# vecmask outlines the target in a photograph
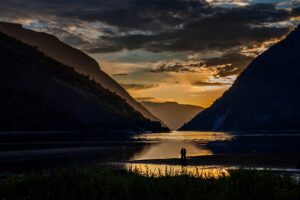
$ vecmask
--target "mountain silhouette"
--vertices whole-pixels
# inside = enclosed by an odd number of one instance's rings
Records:
[[[64,64],[74,68],[78,72],[87,75],[94,80],[99,83],[105,88],[117,94],[123,98],[135,109],[141,113],[146,117],[154,121],[160,121],[140,104],[133,99],[128,93],[127,91],[108,75],[100,69],[99,64],[93,59],[81,51],[70,46],[62,42],[54,36],[46,33],[33,31],[28,29],[23,28],[21,24],[8,23],[4,22],[0,22],[0,30],[4,33],[25,43],[38,48],[42,52],[48,56]]]
[[[99,132],[104,131],[162,131],[168,129],[162,128],[160,123],[151,121],[138,112],[133,108],[123,99],[114,93],[104,88],[98,83],[92,80],[86,75],[77,73],[74,69],[55,60],[45,55],[36,48],[28,45],[7,35],[0,32],[0,92],[1,96],[0,101],[0,121],[1,119],[0,131],[60,131],[95,130]]]
[[[182,126],[182,125],[190,120],[196,115],[204,109],[204,108],[197,106],[181,104],[179,104],[176,102],[166,102],[162,103],[150,102],[141,102],[141,104],[145,107],[152,113],[156,116],[160,118],[170,129],[175,130],[176,130]]]
[[[252,61],[248,67],[241,74],[230,89],[224,93],[222,97],[214,102],[212,106],[199,114],[193,119],[182,127],[181,130],[230,131],[282,130],[300,130],[300,37],[300,26],[293,31],[282,41],[274,45],[265,52]]]

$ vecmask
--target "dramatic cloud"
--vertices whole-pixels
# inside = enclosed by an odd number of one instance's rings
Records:
[[[19,0],[10,1],[4,0],[0,2],[1,19],[16,21],[34,19],[27,25],[32,28],[45,30],[56,33],[72,44],[85,44],[85,48],[89,53],[106,52],[115,52],[124,49],[143,49],[154,52],[171,51],[198,51],[210,49],[219,49],[221,50],[251,43],[259,43],[269,39],[283,36],[290,30],[286,27],[277,27],[263,26],[263,24],[280,22],[288,20],[292,17],[299,16],[298,7],[291,11],[276,8],[277,4],[250,4],[246,2],[245,6],[241,6],[230,8],[215,7],[203,0],[113,0],[109,1],[99,0],[88,1],[82,0],[47,1],[29,0],[25,1]],[[93,42],[88,37],[92,31],[94,32]],[[243,1],[231,1],[239,4]],[[93,29],[87,28],[95,26]]]
[[[129,74],[125,73],[120,73],[116,74],[113,74],[113,76],[127,76]]]
[[[171,72],[179,73],[192,72],[200,72],[205,69],[211,70],[215,72],[214,76],[217,77],[224,77],[234,75],[241,73],[253,58],[246,56],[243,55],[237,52],[230,52],[217,57],[207,58],[202,59],[201,62],[194,62],[188,61],[180,63],[170,64],[163,64],[149,71],[154,73]]]
[[[226,9],[226,10],[217,8],[211,11],[211,15],[202,15],[196,14],[192,16],[185,18],[185,23],[179,28],[155,34],[136,34],[112,37],[105,36],[101,39],[108,41],[112,52],[117,47],[121,47],[129,49],[140,49],[140,48],[155,52],[164,51],[198,51],[210,49],[217,49],[221,50],[236,47],[236,46],[263,42],[272,38],[280,37],[288,33],[289,29],[286,27],[257,26],[266,23],[273,23],[287,20],[291,17],[290,12],[283,10],[277,10],[274,5],[268,4],[259,4],[238,8]],[[107,51],[108,47],[104,49]],[[93,51],[96,52],[95,48]]]
[[[218,82],[213,82],[199,81],[195,81],[197,82],[193,82],[192,85],[197,86],[218,86],[229,85],[231,84]]]
[[[206,106],[221,95],[226,89],[245,68],[253,58],[284,37],[294,27],[300,22],[300,7],[299,0],[25,0],[0,0],[0,21],[22,23],[24,27],[53,34],[63,41],[86,52],[100,63],[101,68],[120,83],[139,83],[137,84],[123,84],[133,97],[155,97],[155,101],[175,101]]]
[[[134,99],[138,100],[137,101],[141,102],[148,101],[152,101],[156,99],[155,97],[139,97]]]
[[[179,73],[188,72],[196,72],[196,68],[201,68],[199,67],[205,66],[201,63],[196,63],[188,64],[180,63],[177,63],[169,65],[167,64],[162,64],[162,65],[155,68],[149,71],[154,73],[169,72],[175,72]]]
[[[132,90],[141,90],[153,88],[160,86],[157,84],[121,84],[125,89]]]
[[[231,52],[229,53],[224,55],[220,57],[212,58],[208,58],[203,60],[206,66],[211,67],[218,66],[216,67],[218,72],[215,76],[224,77],[239,74],[245,69],[253,58],[245,56],[239,53],[235,52]]]
[[[123,0],[118,3],[123,6],[114,7],[112,6],[110,8],[105,10],[101,9],[96,9],[100,7],[99,5],[91,9],[81,9],[80,12],[74,12],[74,10],[66,13],[65,16],[76,18],[83,20],[92,21],[102,21],[108,24],[119,27],[125,30],[136,30],[151,31],[165,30],[169,28],[173,28],[172,26],[180,24],[186,21],[186,19],[197,13],[203,14],[205,13],[209,13],[211,9],[205,1],[197,0],[162,0]]]

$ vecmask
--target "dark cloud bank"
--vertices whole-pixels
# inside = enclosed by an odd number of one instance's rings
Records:
[[[89,52],[100,52],[117,51],[124,48],[131,49],[135,49],[142,48],[151,51],[197,51],[207,49],[223,49],[254,42],[261,42],[273,37],[280,37],[288,32],[288,28],[262,27],[258,27],[254,28],[253,25],[260,25],[264,23],[272,23],[286,20],[299,14],[299,9],[295,8],[293,13],[283,10],[277,10],[275,4],[258,4],[235,8],[228,9],[213,7],[204,1],[194,0],[114,0],[107,1],[101,0],[46,0],[42,1],[36,0],[2,0],[0,4],[1,15],[14,18],[21,17],[36,16],[36,18],[46,15],[61,17],[65,19],[76,19],[88,22],[95,22],[100,21],[117,28],[120,34],[108,29],[105,30],[107,34],[100,39],[107,41],[106,46],[102,46],[91,48]]]
[[[75,44],[81,44],[85,43],[85,39],[67,32],[61,28],[77,20],[88,23],[99,22],[106,24],[106,28],[98,27],[104,34],[96,41],[87,45],[86,51],[90,53],[115,52],[124,49],[134,50],[135,49],[143,49],[154,52],[160,52],[165,51],[176,52],[180,51],[195,52],[212,50],[227,51],[238,46],[246,46],[254,44],[258,44],[273,38],[281,37],[289,32],[288,27],[268,26],[265,25],[287,20],[291,17],[300,15],[300,8],[295,8],[291,11],[281,10],[276,9],[276,4],[256,4],[242,7],[228,8],[213,7],[204,1],[194,0],[91,0],[46,0],[42,1],[38,0],[2,0],[0,3],[0,9],[1,17],[13,19],[29,17],[39,19],[45,23],[52,23],[51,20],[56,20],[57,25],[51,29],[59,35],[63,33],[67,42]],[[184,66],[177,64],[172,66],[164,65],[152,70],[152,72],[161,72],[166,71],[180,72],[191,71],[195,68],[203,65],[210,66],[221,64],[230,64],[220,70],[219,76],[227,76],[234,73],[240,73],[245,65],[250,62],[250,58],[242,55],[237,52],[228,52],[219,58],[207,59],[195,66]],[[47,22],[47,15],[52,17]]]
[[[155,73],[170,72],[182,73],[185,72],[195,72],[202,68],[210,68],[215,70],[216,71],[215,78],[226,77],[231,75],[235,75],[241,73],[247,65],[251,62],[252,58],[241,54],[237,52],[231,52],[227,53],[223,54],[225,55],[219,57],[209,58],[204,59],[200,62],[198,62],[190,64],[178,63],[169,65],[167,64],[163,64],[149,71]],[[211,83],[205,83],[205,84],[202,82],[194,85],[206,85]]]
[[[192,7],[186,10],[169,10],[168,15],[169,19],[167,21],[159,11],[145,11],[141,8],[137,9],[136,16],[139,12],[141,16],[130,17],[130,25],[117,20],[113,21],[107,20],[106,22],[116,26],[128,29],[144,30],[148,30],[149,34],[129,34],[122,36],[104,36],[102,39],[107,41],[108,46],[103,46],[99,48],[90,49],[90,52],[103,52],[120,50],[124,48],[129,49],[144,49],[155,52],[166,51],[198,51],[211,49],[222,50],[241,45],[246,45],[250,43],[260,43],[269,39],[279,37],[288,33],[290,29],[283,27],[278,27],[262,26],[262,24],[269,23],[275,23],[289,19],[291,15],[289,12],[282,10],[277,10],[274,5],[268,4],[259,4],[240,8],[225,9],[219,8],[210,8],[206,5],[198,5],[197,9]],[[137,25],[135,26],[132,24],[134,21]],[[165,9],[160,11],[166,13]],[[146,12],[150,13],[148,18]],[[145,15],[141,17],[143,12]],[[169,29],[163,27],[170,27]]]

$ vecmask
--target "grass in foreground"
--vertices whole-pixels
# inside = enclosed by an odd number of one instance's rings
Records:
[[[40,173],[33,173],[29,175],[12,175],[0,178],[0,200],[18,199],[43,200],[53,199],[57,200],[62,199],[79,200],[86,199],[140,199],[144,200],[151,199],[208,199],[227,200],[268,199],[273,200],[282,199],[286,200],[293,199],[300,199],[300,184],[291,178],[286,176],[275,175],[268,171],[242,170],[236,170],[230,171],[230,175],[217,178],[201,178],[188,175],[165,176],[159,177],[140,175],[133,170],[111,169],[99,168],[95,167],[75,170],[63,170],[48,171]]]

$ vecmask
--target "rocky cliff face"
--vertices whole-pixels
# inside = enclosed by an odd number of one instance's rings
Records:
[[[230,131],[276,130],[300,130],[300,38],[300,26],[285,39],[272,47],[261,55],[257,57],[239,77],[228,91],[209,108],[199,114],[193,119],[182,127],[181,130],[207,130]]]

